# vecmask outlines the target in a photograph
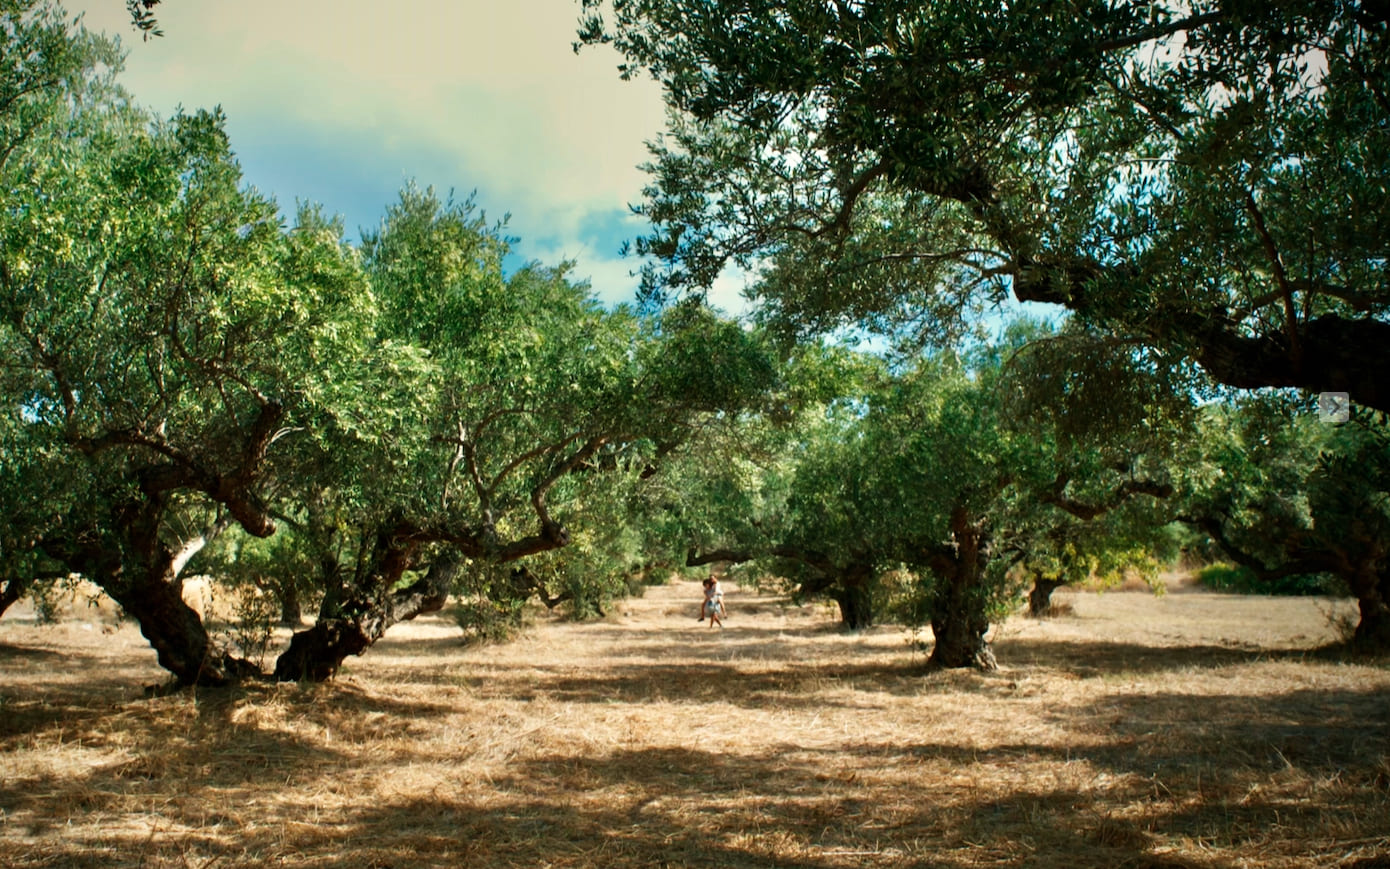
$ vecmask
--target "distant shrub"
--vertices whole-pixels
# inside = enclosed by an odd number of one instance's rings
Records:
[[[1196,573],[1199,583],[1212,590],[1226,593],[1295,596],[1327,595],[1338,596],[1346,594],[1346,590],[1342,582],[1334,577],[1324,574],[1292,576],[1269,580],[1262,580],[1249,568],[1223,563],[1215,563],[1202,568]]]
[[[513,600],[500,602],[483,599],[460,600],[449,612],[464,633],[463,641],[465,645],[508,642],[524,628],[524,600]]]
[[[1358,614],[1353,611],[1333,609],[1329,609],[1324,614],[1329,627],[1340,645],[1348,647],[1353,644],[1358,621]]]
[[[279,603],[270,595],[264,593],[259,589],[253,587],[249,589],[242,589],[233,596],[233,608],[224,633],[240,650],[243,657],[264,668],[265,660],[274,636],[274,629],[280,615]]]
[[[37,583],[28,590],[28,594],[34,609],[36,623],[42,625],[55,625],[59,623],[62,609],[62,594],[64,590],[54,583]]]

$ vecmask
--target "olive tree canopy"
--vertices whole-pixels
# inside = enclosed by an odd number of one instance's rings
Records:
[[[1361,405],[1390,410],[1383,371],[1390,370],[1390,287],[1386,278],[1390,161],[1389,8],[1383,3],[1313,0],[1280,2],[1065,0],[1022,4],[829,0],[585,0],[580,42],[612,45],[625,57],[624,76],[649,73],[662,83],[671,113],[669,134],[654,144],[643,211],[655,227],[635,248],[651,258],[645,289],[655,295],[707,288],[729,262],[758,269],[757,293],[771,317],[794,334],[854,323],[945,341],[956,336],[964,311],[1005,298],[1061,305],[1082,322],[1187,355],[1224,385],[1346,391]]]

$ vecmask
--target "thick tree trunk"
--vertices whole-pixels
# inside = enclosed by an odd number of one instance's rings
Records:
[[[291,581],[282,585],[280,589],[280,622],[282,626],[293,628],[300,628],[303,623],[302,607],[300,594],[296,585]]]
[[[1351,584],[1354,592],[1358,598],[1360,617],[1352,639],[1353,646],[1359,650],[1374,653],[1390,653],[1390,572],[1378,575],[1368,575]]]
[[[372,636],[373,627],[358,620],[343,618],[321,618],[309,629],[297,632],[292,637],[290,646],[277,659],[274,675],[276,681],[302,681],[321,682],[332,678],[348,656],[361,655],[380,636]]]
[[[220,686],[262,674],[256,665],[231,655],[212,642],[198,613],[184,602],[178,573],[193,552],[200,548],[205,537],[194,538],[177,551],[170,549],[159,537],[166,502],[157,496],[128,504],[113,510],[117,532],[106,535],[98,525],[68,539],[46,541],[46,554],[97,584],[139,624],[142,633],[155,651],[160,665],[174,675],[180,685]]]
[[[954,545],[940,552],[933,561],[933,571],[940,586],[934,596],[931,618],[935,644],[927,663],[930,668],[975,668],[988,671],[997,669],[995,656],[985,637],[990,625],[985,610],[984,533],[978,522],[972,522],[964,509],[958,508],[953,514],[951,526]]]
[[[133,576],[128,573],[97,582],[139,624],[141,632],[156,652],[159,664],[175,676],[181,686],[221,686],[250,677],[261,676],[259,668],[220,649],[211,640],[197,612],[184,603],[176,577],[170,572],[155,575]]]
[[[2,616],[9,607],[19,600],[27,589],[28,582],[18,577],[14,577],[5,581],[0,591],[0,616]]]
[[[841,624],[844,629],[851,631],[860,631],[872,627],[874,623],[874,614],[872,596],[867,589],[860,587],[838,589],[834,594],[841,613]]]
[[[859,631],[872,627],[875,622],[875,615],[873,592],[873,571],[866,565],[854,564],[842,572],[830,593],[839,605],[842,627],[851,631]]]
[[[927,662],[929,667],[950,669],[971,667],[987,671],[997,670],[997,663],[992,649],[985,636],[989,628],[989,621],[982,615],[963,607],[957,610],[946,610],[931,620],[935,641],[932,652]]]
[[[277,681],[326,681],[335,675],[347,657],[362,654],[394,624],[443,609],[462,562],[461,556],[444,555],[430,567],[425,576],[405,589],[390,591],[413,562],[414,546],[397,546],[387,533],[379,537],[373,556],[373,569],[363,574],[347,595],[326,598],[318,620],[313,627],[295,634],[288,649],[277,659],[274,676]]]
[[[1050,614],[1052,606],[1051,595],[1054,590],[1066,584],[1064,582],[1048,579],[1038,575],[1029,596],[1029,616],[1036,618],[1041,618]]]

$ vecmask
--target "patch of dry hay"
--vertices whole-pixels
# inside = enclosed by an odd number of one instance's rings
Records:
[[[1349,866],[1390,857],[1390,672],[1383,664],[1342,662],[1303,651],[1326,641],[1328,620],[1312,601],[1148,594],[1064,595],[1076,615],[1047,621],[1018,619],[997,630],[1002,671],[925,674],[906,634],[886,627],[851,636],[833,631],[827,612],[729,590],[730,619],[724,632],[695,623],[699,587],[690,582],[655,589],[605,621],[580,626],[551,620],[511,644],[464,649],[455,628],[440,618],[403,626],[327,686],[250,686],[238,692],[143,697],[141,685],[163,679],[138,634],[0,621],[0,861],[7,866],[795,866],[831,867],[982,866]]]

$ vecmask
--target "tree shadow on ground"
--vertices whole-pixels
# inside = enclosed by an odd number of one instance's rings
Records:
[[[883,692],[918,695],[913,685],[920,681],[920,668],[912,665],[814,665],[753,671],[736,664],[645,664],[608,665],[601,675],[572,670],[531,670],[523,674],[511,674],[500,667],[476,678],[470,686],[480,698],[552,699],[559,702],[596,704],[661,702],[701,704],[717,701],[748,709],[766,709],[772,704],[786,708],[843,708],[866,709],[873,706],[872,694]],[[812,689],[844,688],[843,697],[809,696]]]
[[[996,643],[995,649],[1002,666],[1025,670],[1039,666],[1058,668],[1084,677],[1126,674],[1142,675],[1202,668],[1212,669],[1265,660],[1290,660],[1327,659],[1328,653],[1309,649],[1274,649],[1204,644],[1160,646],[1112,641],[1051,640],[1012,638]]]
[[[339,811],[314,812],[310,823],[293,816],[249,818],[229,800],[226,812],[185,816],[176,802],[164,805],[159,826],[147,832],[125,830],[86,840],[71,840],[13,865],[120,866],[285,864],[340,867],[464,865],[468,866],[743,867],[796,866],[820,869],[867,866],[960,869],[989,863],[1020,865],[1036,854],[1063,855],[1072,867],[1185,866],[1179,862],[1162,863],[1150,850],[1153,840],[1136,826],[1110,821],[1094,795],[1081,788],[1045,786],[981,797],[965,789],[949,791],[910,779],[890,798],[832,766],[805,757],[749,756],[689,749],[649,748],[591,757],[543,756],[516,763],[487,796],[461,789],[424,796],[407,796]],[[134,801],[131,783],[152,782],[173,770],[136,769],[126,765],[96,771],[87,782],[86,810],[118,813]],[[278,745],[277,775],[302,773],[286,757],[305,759],[304,747],[287,740]],[[344,760],[308,751],[316,763],[335,765]],[[1201,865],[1221,869],[1236,864],[1213,859]]]
[[[69,658],[67,654],[44,648],[12,645],[8,643],[0,642],[0,663],[15,661],[34,662],[58,662]]]
[[[63,683],[41,688],[55,705],[32,704],[4,747],[44,743],[58,756],[69,743],[96,758],[84,769],[59,769],[0,782],[0,844],[19,844],[0,864],[20,866],[464,866],[936,867],[956,869],[983,865],[1226,869],[1246,865],[1346,865],[1390,857],[1381,834],[1390,827],[1390,700],[1375,691],[1209,682],[1204,689],[1023,697],[1016,676],[1037,671],[1040,685],[1063,671],[1086,676],[1198,672],[1266,660],[1270,653],[1210,646],[1155,648],[1135,644],[1008,641],[1033,655],[1034,664],[1001,674],[949,673],[924,676],[916,657],[888,660],[882,647],[837,644],[834,663],[761,656],[791,631],[751,626],[698,644],[675,632],[641,631],[642,658],[617,658],[598,669],[580,661],[519,667],[476,652],[408,663],[404,653],[427,654],[435,640],[404,641],[378,691],[347,678],[321,686],[264,685],[136,700],[118,690]],[[532,752],[518,749],[473,778],[449,778],[465,758],[441,756],[440,737],[458,703],[545,700],[569,711],[577,704],[669,702],[699,706],[717,699],[738,709],[844,709],[882,717],[890,697],[913,697],[929,708],[941,693],[1006,705],[1017,695],[1037,733],[985,727],[967,715],[905,738],[784,739],[742,751],[731,732],[685,747],[540,743]],[[441,684],[456,689],[450,702],[430,699]],[[1168,854],[1174,843],[1193,843],[1181,859]],[[446,770],[413,781],[411,769]],[[90,821],[74,832],[63,824],[73,817]],[[621,637],[622,626],[604,625],[604,637]]]

